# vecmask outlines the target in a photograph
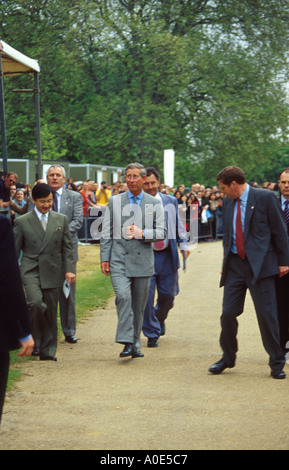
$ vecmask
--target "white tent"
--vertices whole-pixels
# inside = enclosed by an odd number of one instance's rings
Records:
[[[38,163],[38,173],[41,174],[41,152],[40,129],[40,115],[39,92],[39,79],[38,75],[40,72],[40,68],[37,61],[26,56],[0,39],[0,106],[1,131],[3,160],[3,168],[4,172],[7,172],[7,158],[6,139],[5,116],[4,94],[3,87],[3,76],[9,76],[21,74],[34,74],[34,90],[26,90],[34,93],[34,97],[36,116],[37,143]]]
[[[26,56],[10,46],[3,41],[1,39],[0,41],[1,61],[2,65],[2,69],[3,75],[17,75],[21,73],[29,73],[40,72],[40,68],[37,61]]]

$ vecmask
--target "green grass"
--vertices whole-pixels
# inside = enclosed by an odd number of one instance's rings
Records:
[[[106,277],[101,273],[98,262],[89,266],[89,271],[87,270],[82,271],[77,279],[76,300],[76,319],[77,323],[91,315],[93,310],[100,308],[105,306],[108,300],[113,294],[113,289],[111,284],[110,277]],[[33,357],[25,358],[19,358],[17,355],[18,351],[12,351],[10,354],[10,366],[7,391],[10,391],[13,387],[14,383],[18,380],[21,375],[21,362],[29,360],[39,360]],[[58,320],[58,326],[59,336],[61,336],[62,332],[60,324],[60,320]]]

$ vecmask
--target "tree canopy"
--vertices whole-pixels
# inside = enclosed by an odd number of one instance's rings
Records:
[[[124,165],[132,161],[139,161],[146,165],[155,165],[162,173],[163,149],[174,149],[176,157],[175,182],[189,184],[200,179],[208,184],[214,183],[216,173],[226,165],[238,164],[252,180],[274,179],[289,152],[288,137],[288,104],[286,100],[288,65],[288,39],[289,1],[277,0],[119,0],[36,0],[0,1],[0,24],[1,38],[13,47],[39,61],[41,69],[40,79],[41,101],[41,130],[43,158],[76,162]],[[5,78],[5,99],[8,154],[10,158],[26,158],[35,156],[35,126],[32,97],[12,93],[13,88],[27,88],[28,77]]]

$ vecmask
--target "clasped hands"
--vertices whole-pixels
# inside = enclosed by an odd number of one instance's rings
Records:
[[[126,233],[127,239],[131,239],[136,238],[134,239],[139,239],[143,238],[143,230],[140,228],[134,225],[131,225],[126,228]]]

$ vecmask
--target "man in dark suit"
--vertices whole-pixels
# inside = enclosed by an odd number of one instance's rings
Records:
[[[53,192],[54,202],[52,209],[57,212],[65,215],[68,220],[70,233],[72,240],[74,252],[74,259],[76,263],[78,260],[78,232],[83,224],[83,214],[81,196],[78,192],[66,189],[65,188],[65,169],[60,165],[57,164],[50,166],[47,172],[47,182]],[[61,292],[59,302],[61,324],[65,339],[68,343],[77,343],[76,332],[76,314],[75,305],[76,283],[73,283],[70,288],[70,292],[68,298],[66,298],[63,292]]]
[[[277,305],[275,287],[275,275],[284,276],[289,272],[289,253],[286,229],[281,210],[276,197],[271,191],[250,187],[245,180],[245,176],[242,170],[234,165],[222,170],[216,177],[221,190],[227,196],[223,203],[223,240],[224,252],[223,267],[220,285],[224,286],[223,309],[221,319],[221,328],[220,343],[223,353],[222,359],[212,365],[209,370],[213,374],[220,374],[224,369],[234,367],[237,353],[237,333],[238,325],[237,318],[243,311],[246,292],[248,288],[253,300],[264,347],[269,355],[269,364],[271,368],[271,376],[276,379],[283,379],[286,375],[283,370],[285,360],[280,344]]]
[[[289,348],[289,304],[288,300],[289,284],[289,274],[288,276],[278,277],[276,279],[276,289],[278,310],[278,314],[280,334],[280,344],[281,348],[284,353],[288,352]],[[288,244],[289,242],[289,168],[286,168],[281,172],[278,183],[280,192],[280,198],[278,198],[284,215],[284,219],[286,224],[288,237]]]
[[[65,279],[68,284],[72,284],[75,280],[75,264],[72,243],[67,219],[64,215],[51,211],[52,203],[52,193],[49,185],[39,183],[32,189],[32,197],[35,204],[34,210],[16,219],[14,227],[14,231],[16,250],[18,256],[23,253],[20,267],[22,279],[24,285],[31,322],[33,336],[38,347],[41,360],[56,360],[55,355],[57,344],[57,307],[60,293]]]
[[[18,356],[28,356],[32,353],[34,342],[32,337],[28,311],[22,284],[15,247],[13,234],[11,225],[8,219],[0,214],[0,257],[1,261],[0,266],[0,332],[0,423],[2,415],[8,376],[10,359],[9,351],[21,348]]]
[[[105,212],[100,242],[101,256],[101,272],[106,275],[110,274],[112,283],[116,296],[116,302],[118,317],[118,323],[116,337],[116,342],[124,344],[124,348],[119,357],[143,357],[140,338],[143,320],[144,309],[147,301],[150,279],[154,272],[154,262],[152,242],[165,239],[166,233],[166,227],[163,209],[159,201],[143,191],[143,184],[146,177],[145,167],[138,163],[133,163],[127,166],[125,174],[128,191],[111,197]]]
[[[179,261],[178,244],[183,257],[188,257],[189,253],[189,242],[185,228],[179,214],[179,206],[176,198],[159,192],[160,178],[158,171],[155,168],[149,167],[146,170],[146,179],[143,186],[145,192],[155,197],[162,203],[165,213],[168,231],[166,239],[161,242],[157,242],[153,244],[154,252],[154,274],[151,279],[148,299],[144,314],[143,327],[143,333],[148,339],[147,346],[153,348],[158,346],[158,338],[165,333],[165,321],[168,315],[170,309],[172,309],[174,302],[174,297],[179,293],[178,272],[180,265]],[[154,307],[155,290],[157,289],[158,296],[156,305]]]

